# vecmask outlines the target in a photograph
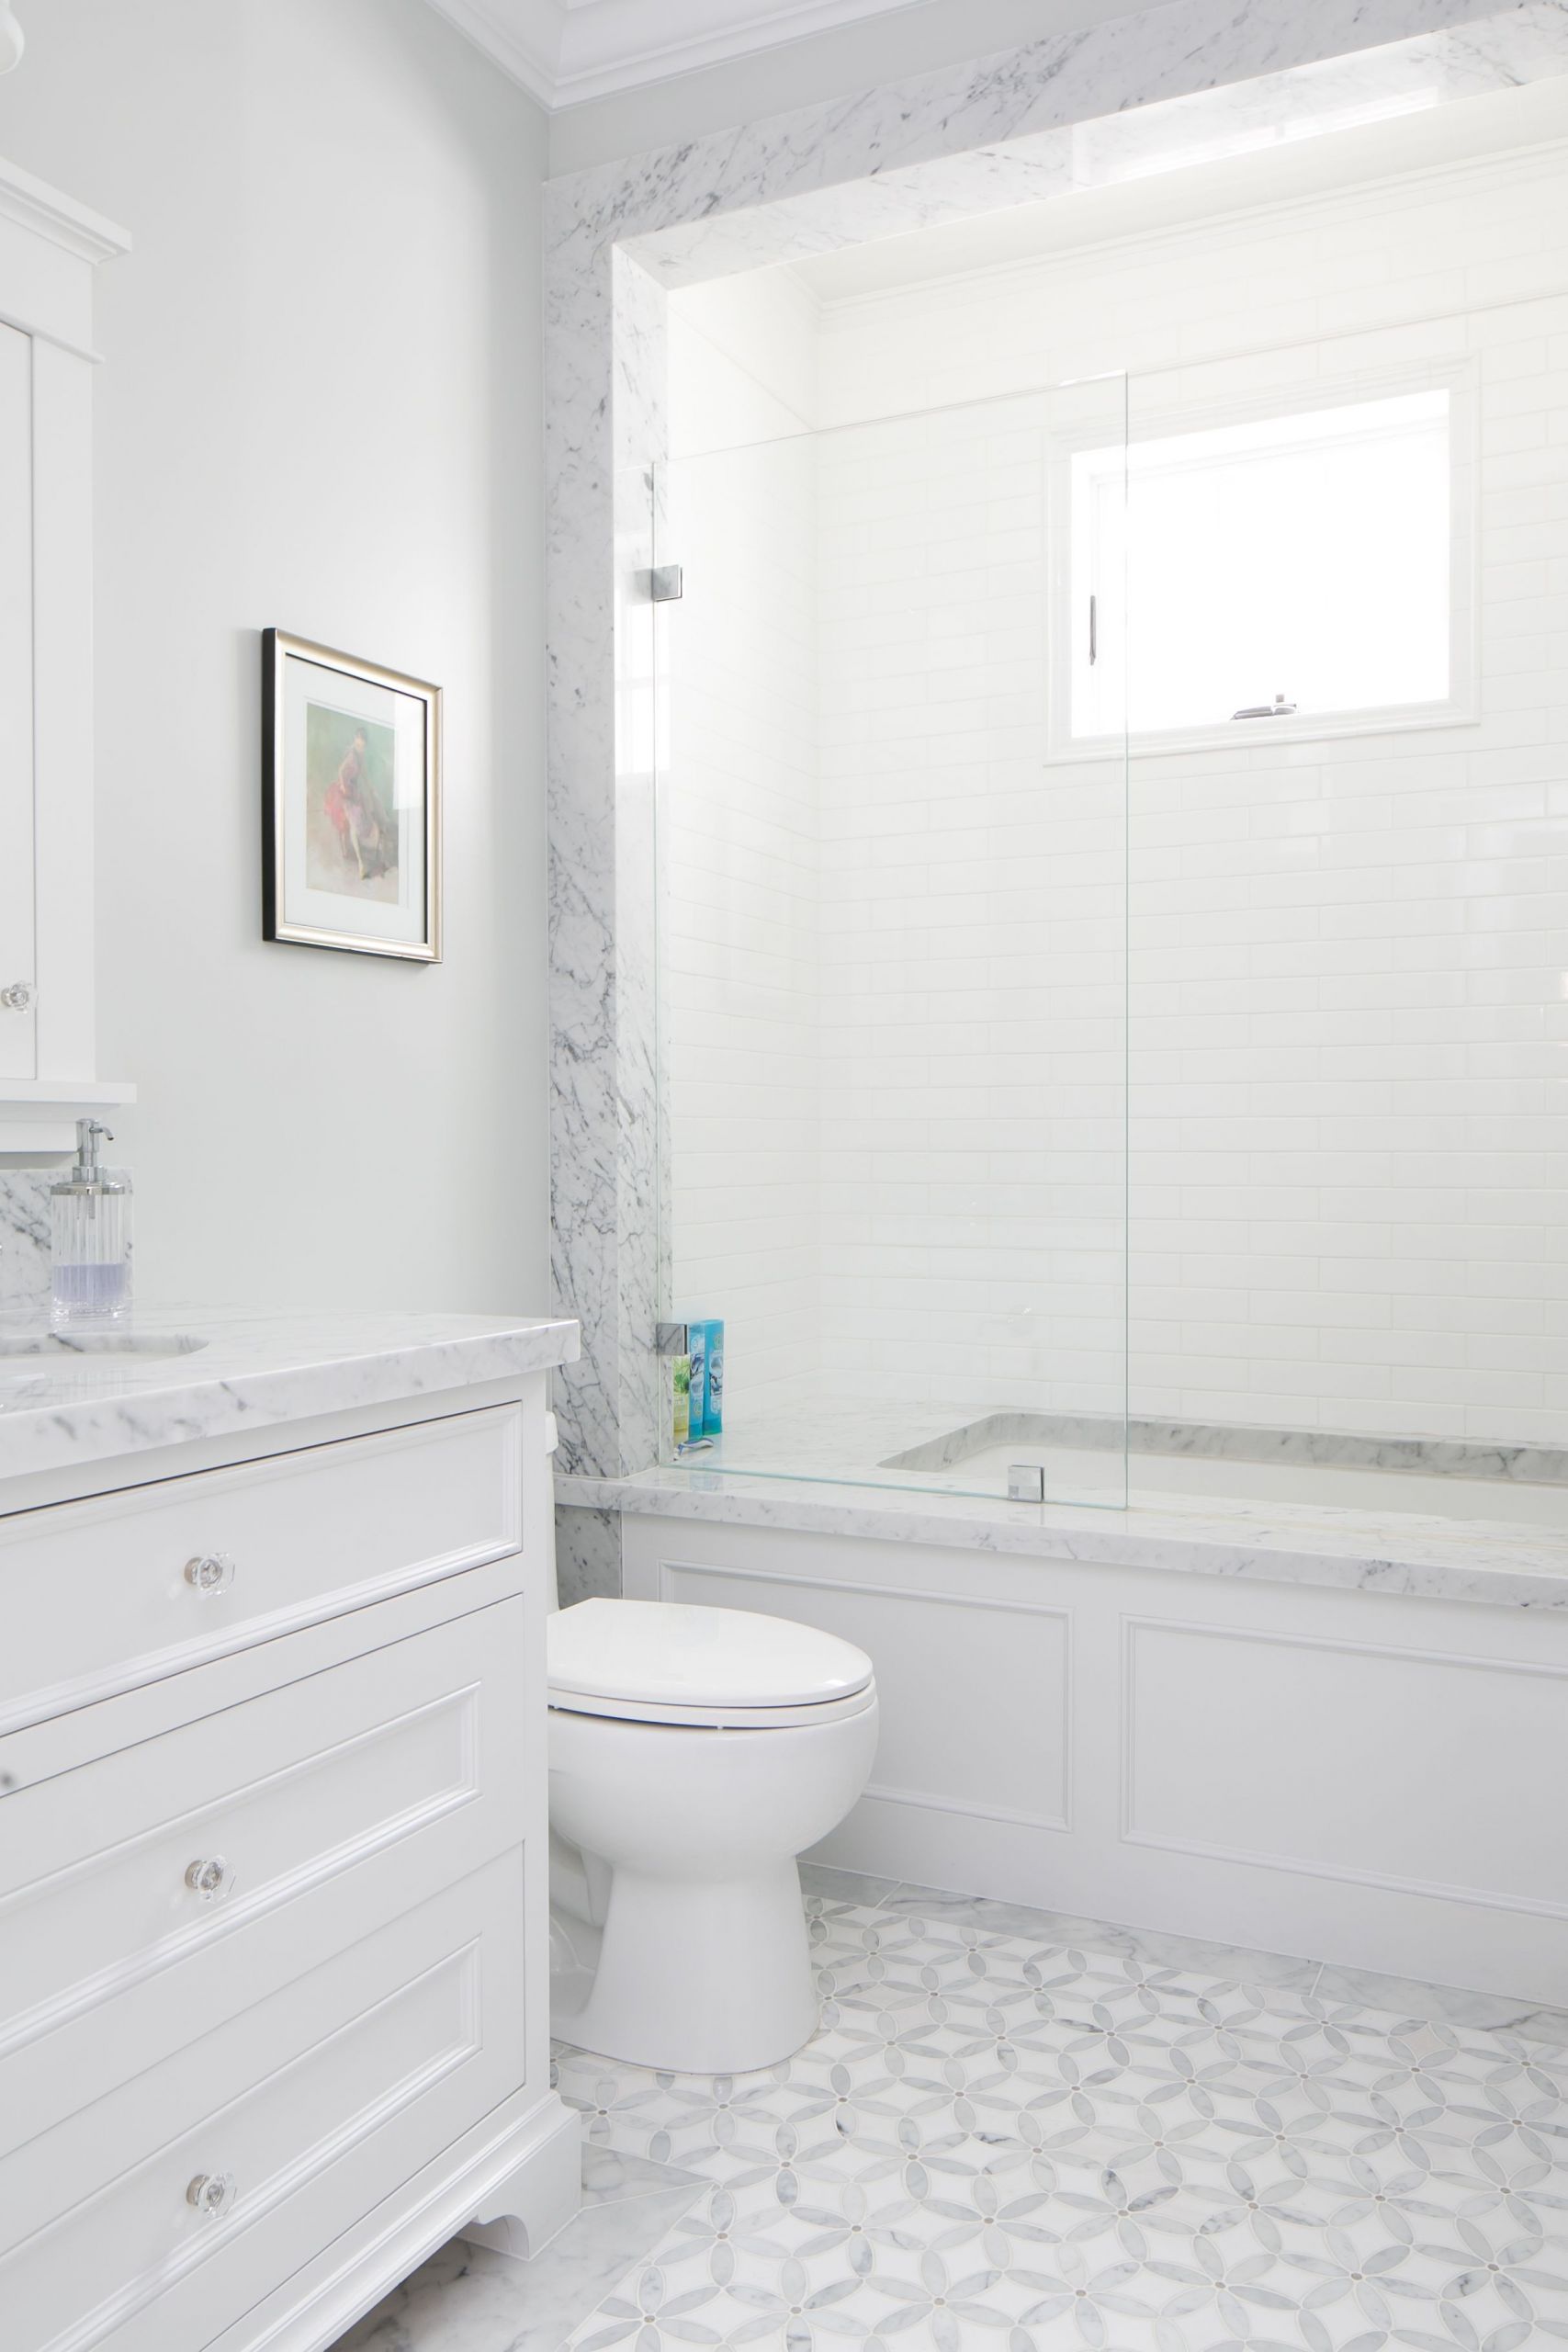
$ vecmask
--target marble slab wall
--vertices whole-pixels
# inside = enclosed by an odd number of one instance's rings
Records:
[[[635,1474],[654,1458],[658,1389],[652,1336],[660,1284],[655,919],[658,638],[646,594],[663,442],[666,288],[1236,150],[1264,138],[1337,129],[1353,110],[1407,110],[1562,72],[1568,64],[1568,0],[1169,0],[1171,4],[923,77],[749,125],[556,181],[547,193],[547,434],[549,631],[553,1148],[556,1304],[581,1319],[584,1355],[561,1382],[562,1469],[583,1476]]]
[[[49,1191],[57,1177],[56,1170],[8,1169],[0,1171],[0,1314],[18,1315],[42,1310],[48,1299],[51,1272]]]
[[[562,1608],[590,1598],[618,1598],[622,1591],[622,1515],[616,1510],[568,1505],[558,1506],[555,1516],[558,1592]]]

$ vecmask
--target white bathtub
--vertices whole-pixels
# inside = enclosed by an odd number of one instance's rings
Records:
[[[1198,1498],[1365,1511],[1382,1517],[1393,1512],[1568,1531],[1568,1487],[1335,1464],[1260,1463],[1213,1457],[1132,1453],[1127,1459],[1127,1501],[1149,1509]],[[1005,1493],[1010,1465],[1033,1462],[1045,1466],[1047,1498],[1074,1502],[1112,1498],[1110,1486],[1119,1462],[1102,1451],[1048,1450],[1020,1442],[984,1448],[944,1471],[904,1474],[929,1491]]]
[[[1015,1465],[1037,1465],[1044,1471],[1045,1500],[1060,1503],[1190,1508],[1198,1500],[1353,1511],[1382,1519],[1397,1514],[1568,1532],[1568,1450],[1478,1442],[1134,1419],[1131,1423],[998,1410],[881,1455],[876,1470],[927,1492],[1005,1497]]]

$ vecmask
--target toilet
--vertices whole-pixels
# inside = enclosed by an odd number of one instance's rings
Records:
[[[877,1741],[877,1702],[871,1659],[851,1643],[815,1628],[750,1611],[659,1601],[594,1598],[552,1613],[547,1625],[553,2030],[578,2047],[659,2070],[728,2075],[765,2067],[795,2052],[816,2030],[818,2008],[801,1900],[796,1857],[841,1821],[866,1785]]]

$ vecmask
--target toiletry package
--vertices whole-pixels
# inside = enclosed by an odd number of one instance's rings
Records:
[[[688,1344],[692,1353],[692,1432],[714,1439],[722,1433],[724,1324],[721,1318],[709,1318],[688,1324]]]
[[[692,1433],[692,1369],[689,1355],[664,1359],[670,1367],[669,1425],[672,1448],[677,1453],[688,1442]]]
[[[708,1327],[705,1322],[686,1319],[688,1358],[690,1370],[690,1438],[694,1441],[705,1434],[705,1406],[706,1374],[706,1340]]]

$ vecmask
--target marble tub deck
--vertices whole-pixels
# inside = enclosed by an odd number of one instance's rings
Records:
[[[453,2241],[341,2339],[339,2352],[680,2352],[692,2346],[935,2352],[1100,2347],[1111,2352],[1508,2352],[1568,2341],[1568,2013],[806,1867],[802,1875],[823,2004],[818,2035],[784,2064],[742,2078],[662,2075],[560,2048],[558,2079],[585,2120],[584,2212],[530,2265]]]
[[[746,1475],[849,1480],[910,1493],[951,1494],[976,1501],[1001,1498],[1005,1483],[988,1457],[1014,1445],[1023,1459],[1054,1454],[1062,1497],[1100,1508],[1120,1498],[1122,1457],[1135,1503],[1180,1503],[1182,1495],[1160,1488],[1162,1465],[1170,1461],[1387,1474],[1413,1472],[1487,1482],[1505,1494],[1513,1485],[1562,1487],[1568,1504],[1568,1446],[1382,1435],[1375,1432],[1234,1423],[975,1405],[962,1398],[928,1403],[816,1396],[776,1397],[727,1412],[724,1436],[687,1448],[678,1468]]]
[[[1024,1504],[919,1487],[867,1482],[853,1470],[822,1462],[820,1476],[788,1476],[703,1467],[699,1455],[689,1463],[612,1479],[558,1474],[555,1484],[564,1597],[618,1589],[618,1521],[626,1514],[953,1547],[1002,1555],[1470,1601],[1538,1611],[1568,1611],[1568,1495],[1562,1531],[1417,1514],[1191,1496],[1111,1509],[1066,1504]],[[596,1538],[584,1549],[585,1528]]]

